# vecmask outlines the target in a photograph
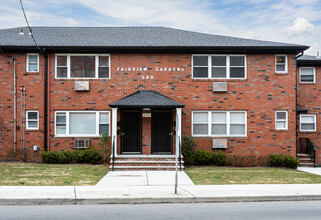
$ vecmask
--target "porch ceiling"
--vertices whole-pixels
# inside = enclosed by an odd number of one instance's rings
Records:
[[[157,108],[155,107],[162,108],[183,108],[185,105],[182,104],[160,93],[153,90],[140,90],[119,100],[109,105],[110,107],[115,108]]]

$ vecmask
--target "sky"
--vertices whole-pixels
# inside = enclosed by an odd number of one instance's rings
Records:
[[[321,51],[321,0],[198,0],[49,0],[23,0],[26,13],[31,26],[126,26],[162,26],[213,34],[272,41],[301,44],[311,46],[304,54],[315,55],[317,51]],[[0,0],[0,29],[26,26],[19,0]]]

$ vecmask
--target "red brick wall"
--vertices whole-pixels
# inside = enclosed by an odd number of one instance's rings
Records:
[[[298,66],[298,100],[297,98],[298,106],[308,110],[307,114],[312,114],[316,115],[316,132],[300,132],[300,123],[298,115],[298,142],[300,138],[309,138],[313,142],[316,147],[316,161],[317,165],[321,165],[321,131],[321,80],[320,76],[321,74],[321,67],[315,67],[316,73],[316,83],[300,83],[299,79],[300,80],[299,76],[300,72]]]
[[[209,80],[191,79],[191,54],[111,54],[111,79],[86,79],[90,84],[90,92],[74,92],[74,79],[55,79],[55,63],[54,54],[50,54],[49,59],[50,97],[50,150],[57,150],[72,149],[74,142],[73,138],[54,137],[54,110],[111,110],[108,105],[140,89],[151,89],[159,92],[185,105],[182,114],[182,134],[191,136],[191,112],[195,110],[247,110],[247,137],[237,138],[228,138],[228,149],[223,151],[229,154],[265,156],[270,153],[283,153],[295,156],[295,147],[296,143],[295,134],[295,80],[296,68],[295,55],[288,55],[288,74],[275,74],[275,55],[247,55],[247,79],[235,80]],[[41,68],[40,74],[32,75],[25,75],[25,54],[11,54],[18,59],[18,88],[21,84],[26,87],[27,94],[26,109],[38,109],[40,113],[40,126],[38,131],[26,133],[26,146],[38,145],[43,147],[43,57],[40,58]],[[1,88],[1,94],[7,94],[0,99],[4,106],[6,118],[6,125],[10,128],[6,133],[5,142],[0,149],[1,159],[8,159],[6,151],[13,148],[12,125],[13,115],[12,111],[13,101],[13,80],[11,66],[5,65],[1,73],[7,77],[1,77],[1,84],[6,85],[6,89]],[[285,131],[275,131],[275,110],[288,110],[289,116],[289,129]],[[228,93],[212,93],[212,81],[228,81]],[[197,149],[212,150],[212,137],[196,138]],[[150,68],[145,72],[134,71],[126,72],[117,71],[117,67],[145,67]],[[155,67],[184,68],[184,71],[170,72],[156,72]],[[95,145],[99,142],[99,138],[92,138],[91,144]],[[153,76],[153,79],[142,79],[142,76]],[[142,126],[149,130],[149,126]],[[145,128],[143,134],[147,132]]]
[[[0,144],[0,160],[13,159],[14,140],[13,135],[14,129],[13,125],[14,117],[14,85],[13,87],[14,79],[14,64],[9,56],[16,58],[16,69],[17,101],[17,159],[24,159],[22,147],[21,131],[22,127],[21,116],[21,93],[19,90],[20,86],[24,86],[26,88],[25,103],[25,110],[38,110],[40,121],[38,130],[26,130],[24,144],[28,152],[29,152],[27,160],[39,160],[39,152],[32,152],[31,150],[33,145],[36,145],[41,148],[44,142],[43,137],[43,119],[44,111],[43,113],[44,81],[43,66],[44,60],[42,56],[40,56],[40,73],[26,73],[26,54],[16,53],[14,54],[9,54],[4,60],[1,56],[0,63],[1,74],[0,81],[0,92],[1,96],[0,101],[0,114],[3,114],[4,118],[4,123],[5,129],[3,141]],[[10,64],[6,63],[10,61]]]

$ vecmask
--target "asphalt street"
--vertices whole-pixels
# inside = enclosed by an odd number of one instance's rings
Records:
[[[0,220],[17,219],[34,219],[32,220],[44,219],[48,220],[55,219],[75,219],[79,220],[86,219],[136,219],[143,220],[151,219],[155,220],[162,219],[195,219],[199,220],[206,219],[244,219],[248,220],[255,219],[280,219],[284,220],[289,219],[293,220],[298,219],[321,219],[321,201],[301,201],[297,202],[249,202],[227,203],[211,203],[177,204],[159,204],[115,205],[73,205],[17,206],[0,206]]]

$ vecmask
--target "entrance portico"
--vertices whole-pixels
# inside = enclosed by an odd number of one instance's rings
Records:
[[[135,155],[139,154],[148,155],[171,155],[175,153],[176,137],[180,142],[181,138],[181,110],[184,106],[184,105],[164,95],[153,90],[140,90],[132,94],[121,99],[110,105],[112,109],[112,140],[115,147],[115,157],[117,154],[128,155]]]

